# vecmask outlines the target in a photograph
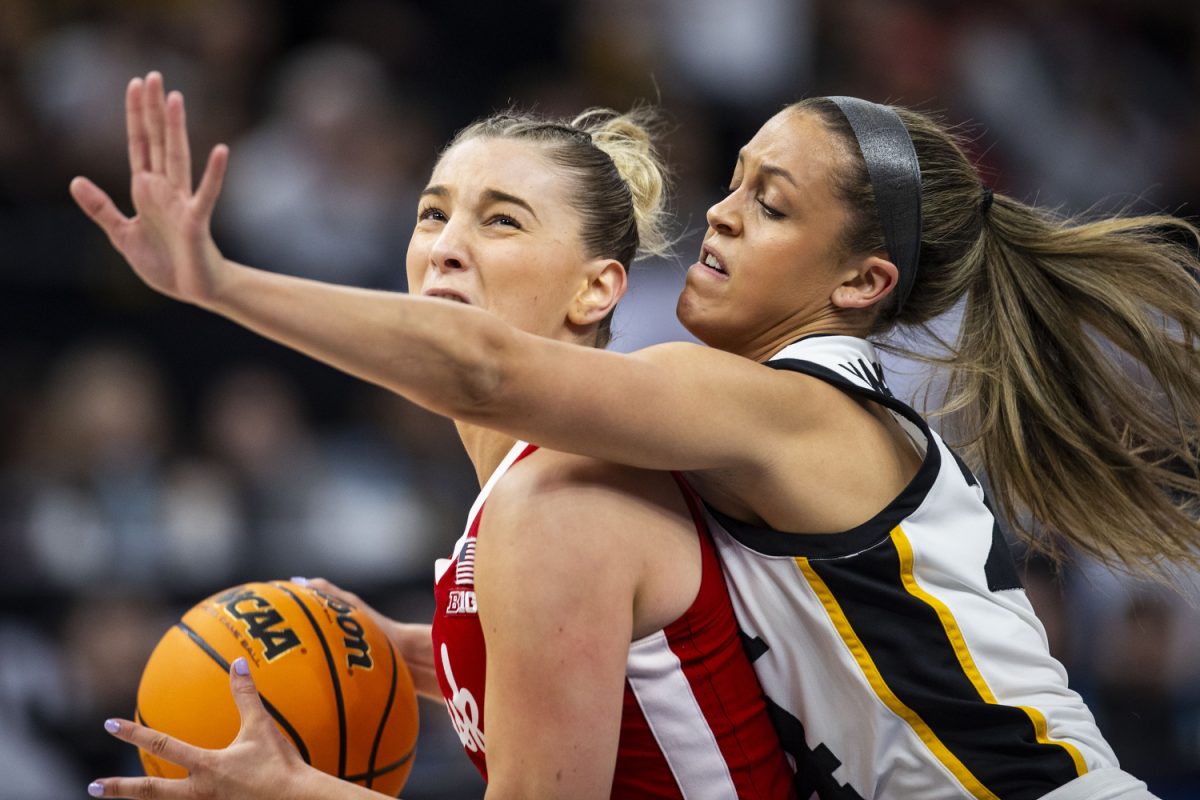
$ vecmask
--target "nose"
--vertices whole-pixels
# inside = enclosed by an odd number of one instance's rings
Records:
[[[740,231],[740,216],[735,207],[735,199],[740,193],[740,188],[728,194],[709,208],[706,217],[709,227],[720,234],[735,235]]]
[[[452,217],[442,228],[433,244],[430,253],[430,262],[433,267],[442,272],[462,270],[469,261],[469,245],[460,226]]]

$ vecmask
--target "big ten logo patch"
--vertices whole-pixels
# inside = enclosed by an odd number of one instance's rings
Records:
[[[270,662],[301,645],[299,637],[292,628],[286,625],[283,615],[265,598],[256,593],[253,589],[238,587],[218,597],[216,602],[225,614],[242,625],[245,634],[263,646],[263,657]]]
[[[477,608],[476,595],[474,590],[462,589],[453,589],[449,592],[446,612],[447,615],[470,615],[477,614]]]
[[[343,634],[343,645],[346,650],[346,666],[352,671],[355,667],[367,670],[373,669],[373,661],[363,625],[353,614],[358,610],[356,606],[317,589],[313,589],[314,594],[320,598],[328,610],[334,615],[336,624]]]

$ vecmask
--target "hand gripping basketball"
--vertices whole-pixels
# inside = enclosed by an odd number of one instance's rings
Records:
[[[105,722],[105,729],[117,738],[185,768],[189,774],[183,779],[148,777],[106,778],[90,783],[88,793],[94,797],[101,797],[205,800],[223,798],[280,798],[297,796],[290,784],[307,768],[294,747],[282,734],[266,710],[259,696],[245,658],[238,658],[231,666],[230,681],[241,724],[237,736],[227,748],[216,750],[198,748],[130,720],[113,718]]]

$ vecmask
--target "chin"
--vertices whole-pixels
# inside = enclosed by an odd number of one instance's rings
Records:
[[[722,338],[719,334],[719,325],[711,312],[706,313],[703,304],[690,297],[686,289],[678,299],[676,307],[676,317],[684,328],[693,336],[706,345],[719,348]]]

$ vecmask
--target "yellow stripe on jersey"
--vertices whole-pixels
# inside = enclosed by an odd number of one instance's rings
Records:
[[[899,524],[891,533],[891,538],[899,556],[902,582],[908,593],[934,608],[964,672],[982,698],[989,704],[999,704],[973,660],[960,629],[950,609],[941,601],[920,587],[913,574],[913,554],[911,545]],[[1087,772],[1086,763],[1077,748],[1070,743],[1049,739],[1045,716],[1033,707],[1017,706],[1029,716],[1034,728],[1037,741],[1042,744],[1060,746],[1069,754],[1075,766],[1077,774],[1081,776]]]
[[[1001,800],[978,780],[970,771],[941,741],[925,721],[898,698],[883,678],[869,653],[855,632],[833,594],[805,557],[796,557],[795,561],[804,575],[809,585],[820,600],[844,643],[848,648],[877,696],[895,714],[909,724],[928,748],[971,794],[977,800]]]

